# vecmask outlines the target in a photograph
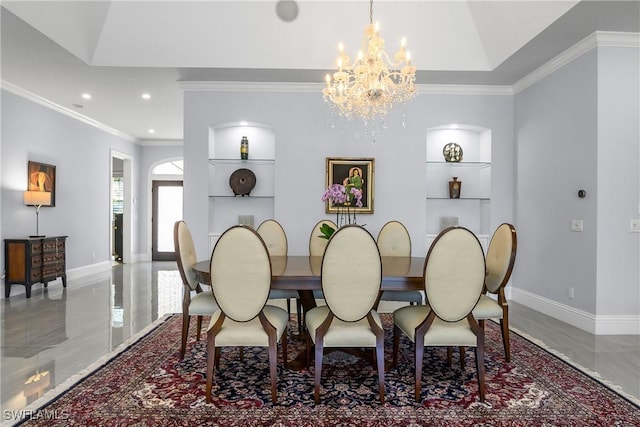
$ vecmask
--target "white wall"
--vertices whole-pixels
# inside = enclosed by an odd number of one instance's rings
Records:
[[[598,178],[597,239],[597,299],[596,314],[601,315],[640,313],[640,233],[629,233],[629,220],[640,217],[640,128],[638,121],[640,117],[640,48],[603,47],[598,50],[598,87],[597,174]]]
[[[517,175],[516,218],[519,241],[514,281],[519,289],[595,314],[596,298],[596,271],[597,133],[597,84],[596,51],[592,50],[517,95],[515,105],[517,158]],[[583,219],[584,231],[580,233],[570,231],[570,219]],[[587,197],[581,199],[576,195],[579,188],[587,191]],[[568,290],[571,286],[575,291],[575,299],[569,300]]]
[[[640,165],[638,47],[600,47],[588,51],[515,96],[515,117],[517,164],[516,181],[516,222],[519,242],[516,266],[514,273],[515,299],[584,329],[597,333],[639,333],[640,305],[639,247],[640,234],[629,232],[629,219],[638,217],[640,186],[638,172]],[[583,219],[584,232],[570,232],[570,219]],[[583,200],[576,196],[579,189],[587,190]],[[568,294],[571,287],[574,291],[574,299]]]
[[[224,123],[244,121],[260,123],[274,128],[276,143],[275,182],[275,218],[282,223],[288,235],[290,254],[306,254],[308,250],[308,236],[314,223],[322,218],[333,218],[325,212],[321,197],[325,187],[325,157],[375,157],[375,212],[371,215],[359,215],[358,219],[375,236],[384,223],[392,219],[398,219],[406,224],[412,235],[414,254],[426,254],[426,190],[424,185],[426,173],[426,129],[449,123],[463,123],[491,129],[495,178],[493,178],[491,227],[495,228],[501,221],[513,221],[513,108],[511,95],[467,95],[421,94],[408,105],[406,111],[407,128],[403,127],[400,113],[390,116],[388,129],[375,137],[375,146],[370,135],[365,133],[360,122],[332,121],[328,107],[318,92],[228,92],[203,89],[186,91],[184,101],[185,113],[184,178],[185,218],[192,228],[198,254],[207,254],[209,229],[207,188],[209,129]]]
[[[23,196],[27,183],[27,162],[31,160],[56,165],[56,207],[41,207],[39,222],[40,233],[48,235],[68,235],[67,248],[67,269],[72,270],[110,262],[110,197],[109,193],[111,154],[112,149],[129,155],[137,159],[140,147],[79,121],[3,90],[2,95],[2,127],[1,224],[2,238],[21,238],[35,233],[35,209],[23,204]],[[134,254],[140,250],[134,241],[133,248]],[[134,173],[134,182],[139,179]],[[4,256],[1,263],[4,271]]]

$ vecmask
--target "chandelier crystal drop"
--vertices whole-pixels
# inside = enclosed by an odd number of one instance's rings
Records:
[[[323,90],[323,98],[334,110],[337,114],[348,119],[358,118],[368,121],[374,121],[385,116],[396,105],[401,104],[413,98],[417,94],[414,86],[416,67],[412,65],[410,52],[405,49],[406,39],[402,40],[400,50],[395,53],[393,62],[388,56],[384,49],[384,40],[380,36],[378,23],[373,24],[373,0],[370,0],[370,23],[365,29],[362,42],[362,49],[358,53],[356,60],[352,64],[349,57],[344,52],[344,46],[340,42],[337,60],[337,71],[332,75],[326,74],[326,86]]]

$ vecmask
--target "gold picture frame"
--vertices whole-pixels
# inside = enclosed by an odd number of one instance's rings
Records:
[[[41,206],[49,206],[54,207],[56,200],[56,166],[33,161],[28,161],[28,191],[46,191],[51,193],[51,200],[50,204]]]
[[[374,184],[375,158],[356,158],[346,157],[344,158],[326,157],[326,188],[334,184],[338,184],[347,185],[355,181],[362,191],[362,207],[348,206],[351,211],[358,214],[372,214],[374,211]],[[326,200],[325,213],[338,213],[339,209],[347,206],[343,204],[337,205],[328,200]],[[353,179],[359,174],[360,179]]]

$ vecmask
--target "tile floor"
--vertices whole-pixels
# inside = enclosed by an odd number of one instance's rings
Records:
[[[50,389],[63,382],[118,346],[163,315],[181,311],[181,281],[174,262],[148,262],[114,266],[111,272],[99,277],[69,280],[67,289],[63,290],[60,281],[51,282],[47,289],[38,284],[32,289],[32,298],[26,299],[23,292],[0,302],[1,363],[0,367],[1,383],[0,402],[3,413],[24,408]],[[607,380],[622,387],[625,392],[640,400],[640,336],[595,336],[515,303],[511,304],[511,326],[543,342],[548,346],[559,351],[586,368],[598,372]]]

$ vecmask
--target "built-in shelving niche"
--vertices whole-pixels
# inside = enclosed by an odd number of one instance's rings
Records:
[[[426,140],[426,196],[427,200],[426,219],[428,245],[432,241],[443,227],[443,218],[458,217],[458,225],[466,227],[476,234],[486,248],[489,232],[491,197],[491,130],[484,128],[461,124],[454,126],[448,125],[435,127],[428,130]],[[444,145],[454,141],[462,147],[463,157],[460,162],[446,162],[443,153]],[[460,199],[449,199],[449,183],[455,176],[462,182]]]

